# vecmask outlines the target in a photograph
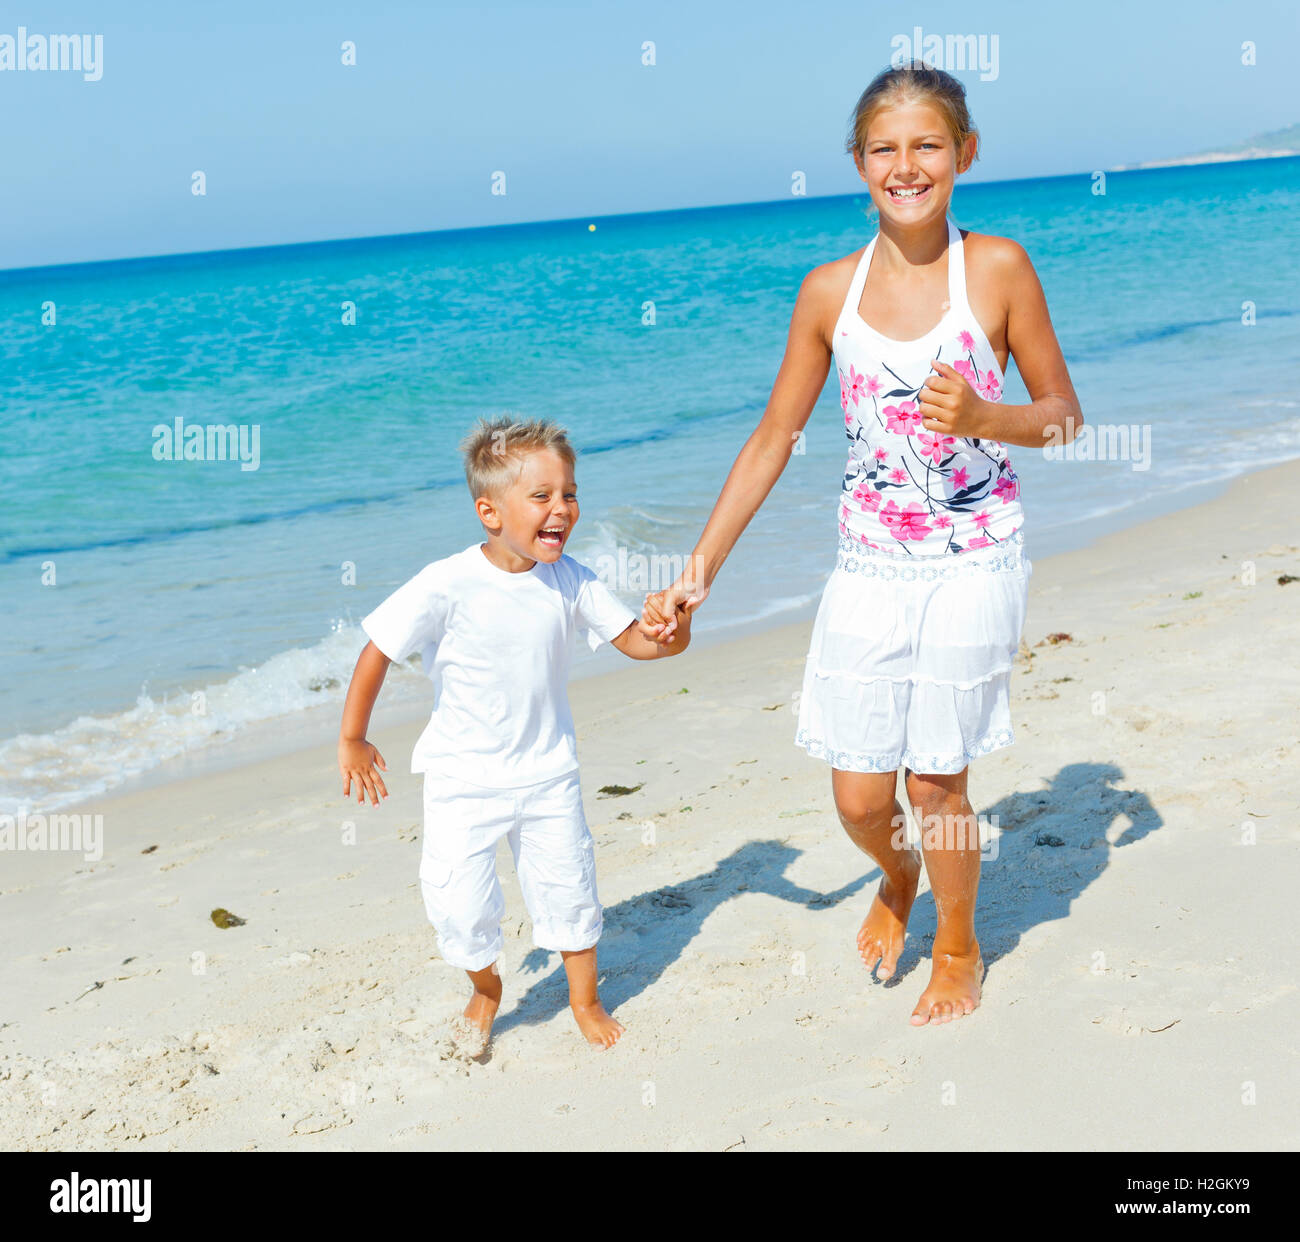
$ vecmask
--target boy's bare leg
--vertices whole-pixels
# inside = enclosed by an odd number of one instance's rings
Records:
[[[859,773],[832,769],[833,793],[839,818],[851,841],[880,867],[884,874],[875,897],[859,931],[856,943],[865,966],[880,980],[888,979],[894,972],[904,944],[906,927],[921,875],[921,857],[906,844],[904,813],[896,798],[897,773]]]
[[[981,864],[976,819],[966,794],[967,769],[952,775],[907,775],[908,791],[922,829],[922,849],[936,907],[937,926],[933,948],[931,978],[910,1018],[912,1024],[945,1023],[971,1013],[980,1003],[984,965],[973,927]]]
[[[561,951],[569,984],[571,1008],[582,1034],[592,1045],[603,1048],[610,1048],[626,1029],[605,1011],[597,992],[596,950],[594,946],[584,951]]]
[[[464,1011],[464,1017],[477,1034],[481,1036],[484,1047],[490,1038],[493,1023],[502,998],[502,984],[497,965],[493,963],[480,971],[466,971],[474,989],[472,996]]]

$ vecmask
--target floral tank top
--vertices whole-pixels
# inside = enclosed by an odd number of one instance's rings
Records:
[[[942,556],[992,546],[1013,536],[1023,525],[1018,478],[1000,441],[950,436],[924,428],[918,396],[936,358],[951,365],[987,401],[1000,402],[1005,378],[992,349],[967,301],[963,245],[959,229],[949,218],[948,277],[949,306],[940,322],[924,337],[900,342],[879,334],[861,318],[858,308],[878,236],[872,239],[860,259],[835,329],[834,350],[849,448],[839,509],[840,545],[868,548],[896,556]]]

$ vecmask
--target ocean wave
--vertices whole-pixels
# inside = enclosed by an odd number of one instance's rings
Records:
[[[44,813],[109,791],[170,759],[231,741],[251,725],[293,715],[310,707],[342,702],[365,635],[357,625],[339,625],[328,637],[311,647],[291,649],[221,681],[201,688],[170,693],[158,700],[144,690],[130,709],[106,716],[83,715],[46,734],[19,734],[0,743],[0,813]],[[427,682],[414,666],[391,669],[388,686],[413,698]]]

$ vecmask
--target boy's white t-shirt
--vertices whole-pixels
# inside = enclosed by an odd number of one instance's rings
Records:
[[[400,663],[419,650],[424,671],[435,684],[436,702],[431,719],[415,745],[411,771],[440,773],[490,787],[516,787],[547,780],[577,770],[577,747],[566,689],[575,629],[585,629],[592,650],[623,633],[637,618],[588,568],[564,554],[555,563],[537,562],[528,572],[512,573],[496,567],[478,544],[428,565],[361,621],[367,635],[387,658]]]

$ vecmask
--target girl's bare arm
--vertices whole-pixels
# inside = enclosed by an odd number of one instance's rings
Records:
[[[996,267],[998,283],[1005,290],[1007,302],[1006,340],[1032,402],[1028,405],[989,404],[986,436],[1008,444],[1041,448],[1050,442],[1069,443],[1079,431],[1084,420],[1050,316],[1044,291],[1027,253],[1018,243],[1000,238]]]

